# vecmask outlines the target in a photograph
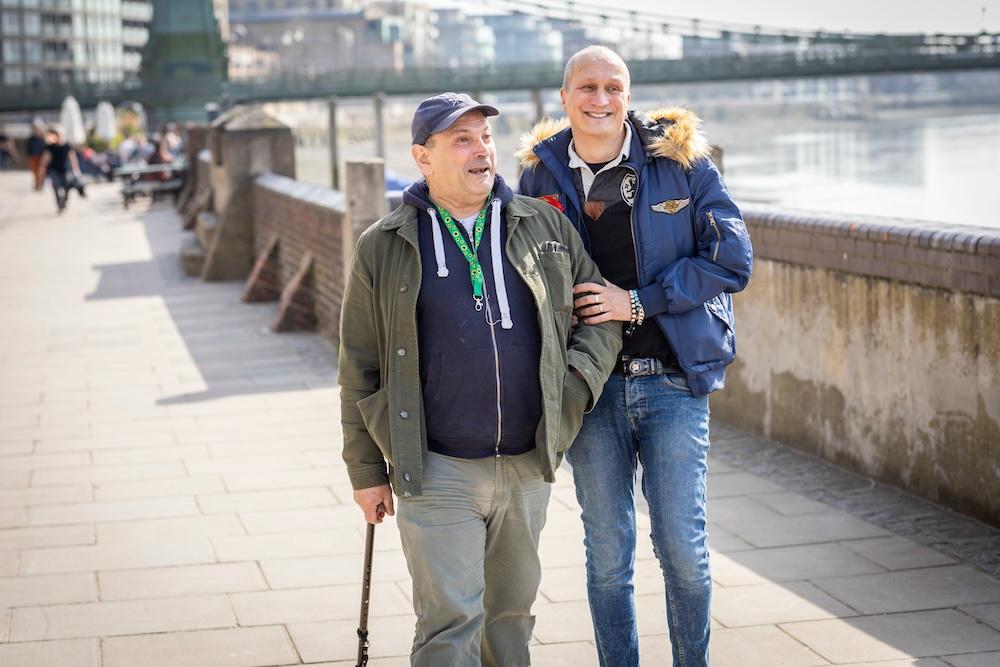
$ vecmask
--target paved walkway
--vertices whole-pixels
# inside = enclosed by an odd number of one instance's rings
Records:
[[[51,196],[27,192],[27,175],[0,176],[0,666],[227,667],[354,664],[363,529],[339,454],[340,434],[334,354],[313,334],[273,334],[266,328],[274,305],[242,305],[239,284],[204,284],[179,273],[179,220],[168,205],[139,204],[123,212],[113,186],[92,186],[89,200],[73,199],[66,214],[57,218]],[[714,667],[854,665],[986,667],[1000,666],[1000,583],[993,568],[1000,545],[996,531],[746,434],[717,425],[710,480],[714,580]],[[585,593],[581,528],[568,470],[554,490],[542,547],[543,573],[533,654],[537,666],[596,666]],[[371,628],[373,667],[404,666],[412,629],[408,576],[392,521],[377,529]],[[636,562],[643,666],[669,665],[661,580],[646,539]]]

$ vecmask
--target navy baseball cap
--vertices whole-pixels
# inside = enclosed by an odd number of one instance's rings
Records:
[[[412,144],[424,145],[431,135],[448,129],[464,114],[473,110],[481,111],[487,117],[500,115],[495,107],[479,103],[468,95],[448,92],[432,97],[427,98],[422,101],[414,114],[411,126]]]

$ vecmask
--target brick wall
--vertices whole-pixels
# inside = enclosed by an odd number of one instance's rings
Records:
[[[299,297],[313,300],[317,331],[334,344],[339,340],[338,328],[344,288],[343,244],[346,201],[343,194],[326,188],[302,183],[286,177],[266,173],[256,176],[252,190],[255,248],[257,255],[265,250],[269,241],[274,235],[278,236],[275,273],[278,281],[275,291],[279,291],[293,279],[307,250],[313,254],[313,261],[311,286],[306,288],[310,293]]]

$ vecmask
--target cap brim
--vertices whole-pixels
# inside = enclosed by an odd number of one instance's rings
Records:
[[[441,132],[449,128],[463,115],[471,111],[481,111],[486,117],[497,116],[501,113],[493,106],[482,104],[477,105],[472,105],[456,109],[450,113],[435,126],[428,134],[435,134]]]

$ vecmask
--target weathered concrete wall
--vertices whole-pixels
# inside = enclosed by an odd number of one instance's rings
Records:
[[[947,230],[895,221],[821,220],[752,210],[746,212],[757,257],[749,289],[736,297],[738,352],[724,391],[713,397],[712,408],[716,416],[1000,526],[1000,300],[993,291],[1000,274],[1000,233],[985,229]]]

